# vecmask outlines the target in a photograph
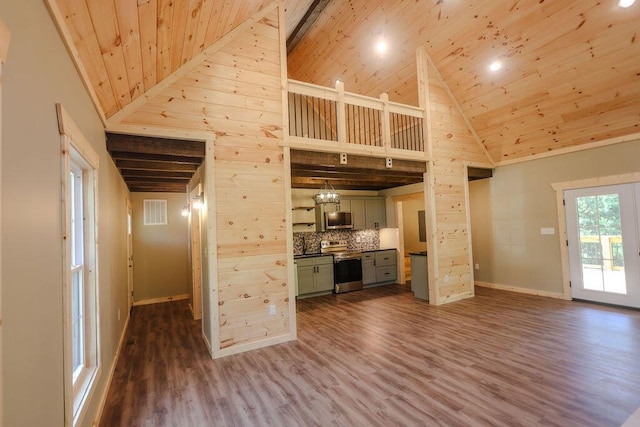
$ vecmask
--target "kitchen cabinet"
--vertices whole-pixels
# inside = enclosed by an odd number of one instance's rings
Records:
[[[334,212],[351,212],[351,204],[349,200],[342,200],[340,204],[331,204],[319,205],[315,207],[315,232],[322,232],[327,231],[325,228],[324,214]]]
[[[349,210],[351,211],[353,220],[353,229],[359,230],[364,229],[378,229],[386,227],[386,203],[384,198],[376,197],[351,198],[344,201],[349,203]]]
[[[353,227],[354,230],[358,230],[365,229],[365,224],[366,226],[365,219],[366,216],[365,211],[365,203],[364,199],[350,199],[350,206],[352,215]]]
[[[362,268],[363,284],[365,285],[385,283],[390,283],[397,280],[397,257],[395,248],[390,250],[382,250],[362,253]]]
[[[375,198],[371,199],[365,199],[365,229],[378,229],[386,227],[386,204],[384,198]]]
[[[334,265],[333,256],[329,255],[316,256],[300,258],[296,259],[296,267],[298,282],[298,295],[312,294],[316,293],[333,291],[334,285]]]
[[[367,285],[376,283],[376,277],[375,256],[375,252],[367,252],[362,254],[362,277],[363,285]]]
[[[353,230],[374,229],[386,228],[386,202],[384,197],[347,197],[342,198],[340,204],[335,204],[319,205],[315,207],[315,231],[320,232],[326,231],[324,228],[324,212],[352,212]]]

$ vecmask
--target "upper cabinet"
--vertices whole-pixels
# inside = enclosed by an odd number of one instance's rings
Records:
[[[352,213],[353,230],[372,229],[386,228],[386,202],[384,197],[343,197],[339,206],[339,211],[347,211]]]
[[[325,212],[351,212],[353,225],[353,230],[376,229],[386,228],[386,200],[384,197],[370,196],[342,196],[339,204],[316,205],[311,197],[294,195],[292,198],[293,215],[293,232],[324,232],[324,216]]]
[[[366,229],[366,224],[365,217],[366,219],[365,203],[365,199],[351,199],[350,202],[354,229]]]
[[[378,229],[386,227],[386,203],[384,198],[374,198],[370,199],[365,199],[365,229]]]

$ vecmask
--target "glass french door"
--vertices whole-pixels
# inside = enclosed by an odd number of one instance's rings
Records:
[[[564,194],[566,215],[572,298],[640,308],[640,261],[639,238],[640,184],[623,184],[617,185],[566,190]]]

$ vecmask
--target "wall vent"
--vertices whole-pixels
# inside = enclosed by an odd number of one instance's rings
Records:
[[[167,199],[144,199],[144,225],[167,225]]]

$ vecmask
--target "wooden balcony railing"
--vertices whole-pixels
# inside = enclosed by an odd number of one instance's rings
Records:
[[[289,123],[289,133],[292,146],[330,151],[340,150],[341,152],[360,153],[416,159],[426,159],[425,146],[425,129],[423,123],[424,110],[416,107],[390,102],[387,94],[382,94],[379,99],[344,92],[344,83],[338,82],[335,89],[289,80],[288,85]]]

